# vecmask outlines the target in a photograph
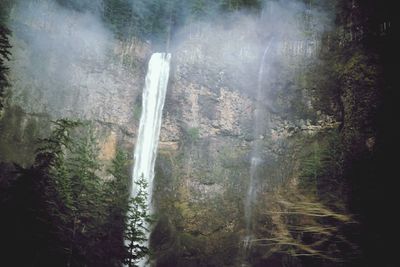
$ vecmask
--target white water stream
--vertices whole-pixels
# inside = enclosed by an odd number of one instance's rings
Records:
[[[152,200],[154,173],[154,169],[162,119],[162,115],[169,77],[171,54],[165,53],[154,53],[149,62],[142,98],[142,110],[138,134],[135,147],[134,155],[133,180],[131,192],[131,197],[135,197],[139,190],[136,182],[142,177],[147,181],[147,205],[150,215],[153,209]],[[147,258],[139,262],[139,266],[146,266]],[[147,232],[147,241],[151,233]],[[148,246],[148,241],[143,245]]]
[[[254,140],[252,146],[250,166],[250,178],[249,185],[245,201],[245,208],[244,206],[245,217],[246,235],[243,241],[245,250],[250,250],[253,237],[253,214],[254,204],[256,200],[257,176],[257,171],[262,161],[262,145],[265,134],[269,127],[267,112],[263,107],[266,103],[262,103],[265,93],[262,84],[264,76],[268,74],[268,66],[266,60],[269,53],[273,42],[272,38],[268,43],[265,49],[262,57],[258,75],[257,100],[254,115],[254,125],[253,134]]]

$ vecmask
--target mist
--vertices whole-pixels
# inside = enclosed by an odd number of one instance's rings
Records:
[[[99,6],[97,2],[78,2],[83,5],[75,6],[57,3],[62,1],[42,0],[44,1],[20,1],[14,6],[9,24],[13,32],[12,44],[14,57],[10,63],[11,77],[13,84],[12,98],[14,103],[22,105],[27,113],[37,114],[48,113],[54,118],[63,116],[103,120],[114,123],[127,123],[132,120],[132,110],[134,106],[134,101],[139,92],[132,89],[139,87],[143,84],[143,80],[134,77],[141,74],[141,68],[131,69],[122,63],[126,60],[124,52],[128,49],[131,53],[130,58],[135,57],[137,62],[147,59],[148,49],[144,46],[137,45],[134,49],[130,48],[131,44],[126,45],[116,39],[113,33],[105,25],[98,10]],[[118,104],[123,99],[132,99],[125,105]],[[123,115],[116,117],[114,113],[124,109]]]
[[[393,175],[396,137],[393,128],[397,105],[395,95],[394,5],[389,1],[331,0],[0,0],[0,173],[1,247],[6,247],[0,266],[52,266],[119,267],[149,260],[151,266],[269,267],[393,266],[396,247],[388,245],[396,226],[388,216],[396,208],[390,203],[397,203]],[[148,174],[132,176],[134,168],[141,169],[141,162],[146,162]],[[144,230],[154,211],[154,221]],[[137,181],[143,190],[132,190]]]
[[[39,1],[18,1],[14,6],[9,24],[14,33],[13,48],[15,50],[11,68],[14,86],[13,99],[18,103],[32,103],[26,106],[27,111],[33,113],[46,112],[58,116],[65,113],[86,118],[102,117],[112,121],[116,121],[112,114],[104,114],[100,109],[99,103],[110,106],[110,111],[119,105],[117,102],[120,94],[112,93],[122,91],[136,99],[140,93],[133,87],[143,85],[143,70],[131,66],[140,66],[148,60],[150,50],[173,52],[172,61],[185,63],[189,69],[203,69],[203,72],[216,87],[221,86],[218,81],[223,79],[230,86],[255,97],[256,81],[264,49],[268,42],[273,39],[273,56],[269,60],[271,66],[283,60],[293,61],[316,54],[321,34],[330,27],[332,15],[319,6],[310,7],[299,1],[289,0],[257,2],[256,6],[263,7],[255,11],[253,7],[227,12],[223,10],[223,3],[212,1],[201,1],[202,5],[176,1],[120,1],[120,9],[113,10],[110,1],[86,1],[43,0]],[[200,82],[203,78],[201,74],[191,76]],[[127,122],[133,118],[127,115],[123,120]],[[121,17],[117,21],[109,19],[114,16]],[[129,113],[130,107],[120,107]],[[123,15],[124,9],[132,15]]]
[[[190,73],[190,78],[200,84],[205,83],[212,86],[215,90],[223,86],[237,90],[253,99],[266,103],[270,112],[281,112],[282,107],[277,107],[273,104],[276,100],[277,94],[288,84],[292,83],[301,72],[300,66],[318,61],[317,55],[320,48],[320,41],[324,33],[332,28],[334,10],[328,10],[321,4],[311,6],[299,1],[286,0],[282,1],[266,1],[262,3],[262,9],[257,12],[247,9],[227,13],[221,11],[220,7],[216,7],[212,11],[208,10],[207,14],[214,14],[210,17],[196,19],[191,17],[185,19],[186,23],[176,29],[172,35],[167,49],[173,53],[173,61],[184,67],[176,71]],[[264,62],[262,62],[265,49],[271,43],[271,50]],[[268,70],[259,77],[260,68],[263,63]],[[263,87],[261,94],[256,92],[259,86]],[[258,84],[260,79],[262,84]]]

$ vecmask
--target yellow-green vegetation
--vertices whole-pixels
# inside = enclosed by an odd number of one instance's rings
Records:
[[[3,116],[0,119],[0,161],[9,162],[14,162],[26,166],[32,163],[34,159],[36,149],[38,148],[37,139],[46,136],[50,131],[50,117],[44,114],[33,114],[35,115],[26,114],[20,107],[14,106],[5,108]]]
[[[124,263],[130,266],[135,266],[136,261],[148,253],[141,243],[144,239],[143,229],[134,224],[139,220],[150,220],[145,210],[144,195],[140,194],[130,200],[128,189],[130,183],[128,173],[127,156],[120,150],[107,170],[109,176],[107,180],[100,171],[101,165],[98,160],[98,148],[91,125],[65,119],[53,121],[51,133],[44,138],[38,140],[33,164],[27,167],[23,167],[17,164],[7,173],[2,169],[1,175],[5,177],[1,184],[2,194],[0,203],[5,219],[1,221],[2,242],[7,242],[8,246],[5,255],[5,261],[15,260],[21,241],[32,248],[24,254],[30,257],[16,260],[18,265],[25,266],[33,257],[40,266],[119,266]],[[136,212],[139,205],[144,212]],[[136,211],[126,214],[129,209]]]
[[[390,244],[398,226],[392,217],[398,201],[396,184],[398,135],[396,130],[397,98],[394,82],[397,78],[393,32],[394,10],[387,0],[269,1],[293,9],[301,25],[299,35],[291,36],[291,26],[280,33],[261,24],[272,12],[261,9],[264,2],[256,0],[153,0],[103,0],[99,1],[55,0],[54,9],[78,17],[95,17],[104,24],[108,39],[116,48],[106,50],[105,55],[112,58],[111,65],[98,64],[91,70],[101,76],[104,70],[118,66],[124,71],[142,73],[144,79],[145,59],[152,50],[187,50],[189,60],[174,60],[174,75],[169,93],[174,112],[167,111],[174,125],[171,140],[181,136],[178,149],[158,153],[154,190],[155,222],[150,244],[156,266],[192,267],[237,267],[246,264],[253,266],[317,267],[392,266],[397,262],[397,247]],[[53,52],[61,46],[50,43],[59,35],[39,34],[53,28],[34,23],[28,26],[12,19],[28,1],[0,0],[0,217],[0,243],[5,248],[1,266],[9,260],[19,266],[118,267],[125,263],[132,267],[149,250],[137,243],[145,241],[141,217],[147,217],[143,197],[133,205],[131,224],[127,226],[129,175],[132,162],[120,151],[107,167],[99,159],[98,143],[113,129],[121,127],[110,140],[108,154],[115,154],[114,145],[127,141],[125,147],[131,147],[133,128],[108,122],[113,112],[104,117],[89,111],[99,103],[83,103],[95,97],[89,93],[90,76],[84,75],[92,63],[77,69],[73,41],[65,56],[72,68],[85,82],[80,88],[74,81],[63,82],[64,70],[50,66],[61,60]],[[223,103],[222,88],[229,93],[236,90],[266,114],[263,121],[255,121],[249,117],[236,118],[236,113],[214,108]],[[229,31],[241,23],[242,14],[250,25],[243,28],[253,30],[253,15],[260,16],[254,19],[254,35],[241,32],[233,44],[222,35],[214,41],[204,38],[215,22],[223,22],[222,28]],[[250,164],[256,151],[262,159],[254,172],[255,198],[251,221],[253,228],[250,236],[245,221],[244,203],[250,182]],[[273,34],[290,52],[280,52],[266,60],[271,70],[261,77],[259,67],[263,48]],[[50,123],[51,119],[67,111],[57,109],[65,103],[75,116],[97,116],[99,125],[89,124],[85,126],[65,119]],[[13,63],[9,39],[13,34],[4,26],[14,27],[16,56],[33,64],[25,64],[8,80],[8,59]],[[182,107],[176,99],[189,97],[185,85],[190,84],[210,89],[207,94],[192,98],[192,107]],[[141,98],[137,97],[133,107],[124,110],[137,122],[140,118]],[[224,115],[240,130],[237,136],[224,129]],[[54,105],[54,114],[27,114],[37,104],[40,111]],[[11,104],[12,82],[24,84],[25,92],[15,94]],[[313,19],[313,11],[324,17],[332,16],[331,26]],[[185,49],[185,31],[181,32],[181,26],[187,26],[188,37],[196,49]],[[299,51],[310,44],[313,56],[303,56]],[[54,1],[41,0],[27,3],[29,7]],[[229,108],[237,111],[241,102],[230,101]],[[283,16],[274,25],[279,29],[286,22]],[[257,126],[266,128],[262,135],[256,137]],[[77,58],[86,62],[86,48]],[[244,236],[250,237],[248,246],[244,247]],[[118,90],[109,97],[120,99]],[[51,100],[42,104],[42,98],[48,95]],[[247,112],[257,114],[251,104]],[[66,103],[66,99],[80,100]],[[66,38],[75,38],[73,32]],[[230,63],[222,62],[227,56]]]
[[[210,144],[208,140],[200,139],[195,144],[173,155],[159,154],[157,161],[156,176],[156,190],[154,194],[156,202],[158,222],[152,235],[152,239],[158,264],[172,266],[231,266],[235,265],[239,254],[243,227],[242,218],[243,210],[243,190],[247,181],[243,178],[248,171],[248,166],[243,157],[248,151],[225,144]],[[214,146],[218,147],[214,152]]]
[[[266,173],[268,181],[274,181],[269,188],[260,194],[255,216],[259,222],[252,245],[254,249],[253,253],[260,255],[267,263],[269,259],[278,257],[281,262],[293,258],[306,259],[314,263],[327,261],[333,263],[346,262],[358,256],[360,250],[348,235],[348,231],[357,227],[357,223],[348,208],[345,189],[346,185],[343,176],[343,152],[341,148],[338,128],[331,130],[326,130],[314,135],[298,134],[287,141],[285,151],[274,165],[270,165],[270,172]],[[253,262],[264,262],[254,257]]]

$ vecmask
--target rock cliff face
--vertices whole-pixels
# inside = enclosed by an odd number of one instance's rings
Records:
[[[241,29],[229,29],[199,25],[192,26],[182,31],[182,40],[174,44],[171,74],[164,111],[156,170],[156,181],[154,199],[158,212],[158,219],[151,241],[155,250],[158,266],[237,266],[241,259],[241,241],[244,235],[244,200],[249,184],[250,152],[255,138],[266,138],[262,142],[262,150],[275,160],[283,150],[285,140],[296,132],[302,131],[312,134],[328,124],[335,128],[335,122],[321,115],[314,123],[276,116],[272,111],[290,109],[295,88],[293,84],[296,77],[298,58],[312,55],[312,50],[307,45],[295,43],[292,48],[287,42],[280,43],[276,49],[282,58],[274,61],[276,79],[261,84],[269,88],[265,99],[257,99],[259,62],[264,49],[262,40],[252,28],[256,28],[253,21],[245,20]],[[18,8],[13,16],[13,60],[10,66],[11,70],[12,96],[9,107],[19,107],[19,115],[13,119],[5,116],[1,123],[10,126],[10,131],[1,133],[1,146],[3,150],[17,150],[33,140],[24,138],[27,132],[35,128],[35,136],[43,136],[48,130],[50,120],[67,117],[94,121],[99,139],[100,152],[99,159],[108,163],[113,157],[117,148],[122,146],[132,152],[138,128],[141,109],[141,96],[148,59],[152,50],[149,44],[133,40],[123,43],[115,41],[96,19],[86,14],[60,14],[65,16],[63,24],[57,23],[57,18],[49,16],[55,13],[55,6],[45,4],[31,5],[41,16],[28,17]],[[266,103],[262,110],[269,113],[270,126],[261,137],[253,136],[255,108],[259,105],[257,101]],[[9,153],[13,158],[0,158],[27,164],[30,159]],[[259,172],[273,172],[272,162]],[[295,67],[281,67],[283,59]],[[232,36],[236,36],[237,43],[226,43]],[[89,33],[84,30],[88,23],[94,29]],[[284,75],[287,82],[283,83],[278,79]],[[267,186],[262,180],[258,182],[260,187]],[[301,101],[306,102],[308,96],[302,96]]]
[[[215,37],[207,36],[207,27],[198,35],[194,34],[178,44],[173,57],[173,68],[164,111],[160,148],[156,166],[156,180],[154,200],[158,210],[159,220],[155,227],[151,240],[157,259],[156,266],[241,266],[243,258],[243,239],[245,235],[244,206],[250,178],[251,151],[255,141],[262,146],[264,166],[257,171],[262,179],[257,182],[257,190],[266,192],[268,188],[292,175],[293,169],[283,167],[282,156],[290,144],[287,140],[296,134],[313,135],[324,129],[337,126],[334,120],[321,114],[317,115],[314,121],[290,117],[292,104],[302,102],[305,106],[311,97],[300,93],[301,97],[294,99],[299,89],[294,84],[299,75],[299,59],[310,60],[313,53],[281,43],[276,48],[279,58],[274,58],[266,64],[274,64],[273,76],[279,77],[258,83],[260,60],[264,47],[258,46],[246,51],[235,50],[232,44],[217,42],[220,46],[208,47],[209,38],[224,38],[224,34],[236,34],[233,32],[216,30]],[[260,101],[257,97],[257,86],[263,86],[261,110],[266,113],[270,121],[262,136],[254,136],[255,113]],[[233,61],[227,59],[229,52],[236,57]],[[294,160],[289,157],[284,160]]]
[[[15,8],[11,24],[13,32],[13,59],[10,63],[12,88],[12,103],[23,107],[26,113],[35,114],[48,114],[54,118],[67,117],[95,120],[120,126],[128,133],[135,134],[135,125],[134,110],[136,105],[135,101],[144,82],[143,76],[145,71],[144,65],[150,53],[149,47],[134,40],[127,43],[122,43],[114,40],[112,36],[94,16],[65,10],[59,11],[59,7],[52,2],[41,1],[31,5],[31,12],[25,14],[23,9]],[[127,62],[127,53],[134,61]]]
[[[141,90],[143,86],[147,63],[151,50],[148,44],[134,40],[124,42],[116,41],[112,35],[94,15],[62,9],[53,1],[38,1],[30,4],[28,13],[25,5],[16,5],[11,13],[10,26],[13,32],[12,39],[12,51],[13,57],[10,63],[11,98],[9,102],[9,110],[17,108],[19,112],[12,115],[16,118],[10,123],[3,120],[8,131],[2,131],[1,145],[5,150],[18,151],[22,147],[28,147],[33,150],[32,145],[27,145],[30,141],[23,138],[14,140],[20,131],[24,132],[26,123],[36,129],[30,133],[38,137],[45,135],[50,127],[50,120],[61,118],[68,118],[94,121],[97,126],[103,158],[110,159],[117,144],[121,142],[132,148],[140,114],[141,100]],[[29,163],[29,158],[7,153],[0,158],[25,164]]]

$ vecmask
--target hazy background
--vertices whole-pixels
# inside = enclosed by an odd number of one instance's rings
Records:
[[[263,53],[268,43],[273,42],[271,54],[266,63],[272,76],[278,79],[281,65],[294,65],[300,61],[311,60],[318,49],[320,36],[332,23],[331,15],[326,12],[328,1],[310,5],[295,0],[267,1],[223,1],[193,0],[189,1],[163,0],[154,1],[112,0],[80,1],[76,0],[38,0],[34,1],[14,1],[9,18],[9,24],[12,31],[13,58],[10,64],[11,69],[12,101],[21,106],[29,113],[47,113],[55,117],[67,116],[94,119],[125,125],[133,123],[140,104],[138,97],[141,93],[148,60],[152,51],[168,51],[173,53],[173,66],[172,81],[176,72],[189,76],[194,81],[211,85],[216,90],[222,87],[228,87],[256,98],[257,81]],[[275,91],[274,86],[265,84],[266,90]]]

